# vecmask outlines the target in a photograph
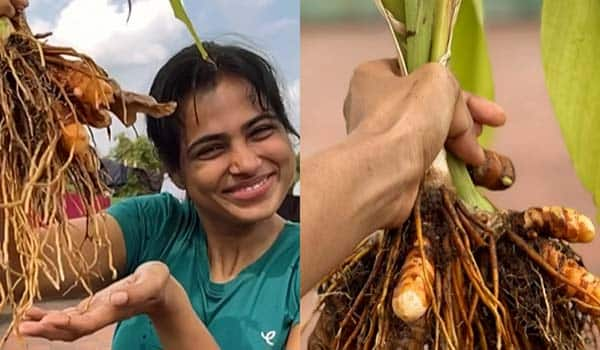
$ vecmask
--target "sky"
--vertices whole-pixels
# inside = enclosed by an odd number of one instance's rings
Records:
[[[131,18],[127,22],[127,0],[32,0],[27,11],[28,21],[34,33],[53,32],[48,40],[50,44],[72,47],[90,56],[127,90],[143,93],[147,93],[155,73],[166,60],[182,48],[192,43],[192,39],[184,25],[174,17],[168,0],[132,0],[133,6]],[[293,124],[299,129],[299,86],[300,54],[299,19],[300,13],[299,0],[188,0],[184,2],[189,16],[202,39],[228,43],[242,44],[266,56],[278,71]],[[106,155],[112,144],[105,130],[94,130],[94,138],[100,155]],[[132,137],[136,136],[132,129],[127,130],[115,119],[111,127],[113,136],[123,131]],[[145,124],[141,115],[135,127],[140,134],[145,134]]]

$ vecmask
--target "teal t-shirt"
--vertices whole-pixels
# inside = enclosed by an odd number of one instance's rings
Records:
[[[259,259],[239,273],[236,278],[226,283],[211,283],[205,233],[194,205],[189,201],[180,202],[169,194],[160,194],[137,197],[119,203],[108,209],[108,213],[116,219],[123,232],[126,248],[127,259],[125,275],[132,273],[141,263],[157,259],[168,265],[172,274],[184,287],[194,309],[223,350],[245,350],[284,349],[291,326],[299,324],[299,225],[287,222],[275,242]],[[113,350],[147,350],[162,349],[149,317],[141,315],[119,322],[113,340]]]

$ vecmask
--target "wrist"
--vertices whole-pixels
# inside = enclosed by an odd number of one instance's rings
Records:
[[[187,299],[187,295],[177,280],[170,275],[163,290],[156,302],[151,305],[146,312],[146,313],[154,322],[164,320],[172,320],[176,315],[180,315],[183,310],[184,312],[186,308],[185,306],[189,303]]]
[[[365,201],[361,204],[371,231],[383,228],[395,227],[406,219],[410,213],[425,171],[422,137],[417,133],[408,131],[404,126],[396,124],[393,128],[376,135],[357,129],[347,140],[353,145],[349,148],[357,158],[355,164],[361,164],[366,167],[368,171],[358,171],[354,174],[364,177],[357,182],[363,195],[359,196]]]

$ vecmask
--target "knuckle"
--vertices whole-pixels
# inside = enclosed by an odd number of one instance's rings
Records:
[[[428,63],[424,65],[418,70],[428,79],[435,80],[450,86],[454,90],[458,90],[459,85],[456,79],[449,69],[441,64],[437,63]]]
[[[374,61],[367,61],[369,62],[364,62],[360,64],[354,69],[354,73],[353,75],[354,77],[359,76],[368,72],[372,66]]]
[[[389,65],[388,61],[379,59],[380,60],[373,60],[361,63],[354,69],[352,77],[352,81],[355,81],[364,77],[368,77],[373,75],[377,71],[381,71],[383,67]]]

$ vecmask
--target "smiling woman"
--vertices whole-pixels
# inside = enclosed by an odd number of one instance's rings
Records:
[[[187,190],[188,194],[201,209],[204,226],[214,220],[224,220],[234,223],[262,220],[272,215],[278,208],[291,185],[294,174],[294,157],[288,133],[297,135],[287,118],[275,79],[268,63],[250,52],[236,47],[222,47],[208,43],[207,50],[215,52],[214,59],[218,60],[217,69],[209,63],[193,64],[199,58],[195,46],[185,49],[173,58],[159,73],[151,92],[158,100],[170,100],[182,96],[179,100],[180,107],[176,113],[179,124],[169,125],[174,121],[166,119],[148,120],[148,132],[176,183]],[[173,144],[173,139],[181,139],[181,145]],[[178,128],[182,124],[186,125],[185,129]]]
[[[186,47],[169,60],[159,71],[151,89],[151,95],[159,101],[176,101],[179,105],[173,114],[159,119],[148,118],[148,133],[174,182],[188,193],[188,200],[181,202],[167,194],[144,196],[123,201],[109,208],[103,219],[112,244],[116,268],[123,279],[98,292],[90,303],[82,302],[79,307],[50,312],[36,308],[30,311],[20,330],[23,334],[63,340],[72,340],[119,320],[113,341],[113,349],[198,349],[199,344],[226,349],[295,349],[299,347],[299,225],[282,219],[276,212],[292,184],[296,160],[288,135],[298,135],[288,120],[274,73],[268,62],[252,52],[238,47],[208,43],[206,47],[212,62],[203,61],[195,46]],[[73,235],[84,234],[85,220],[73,222]],[[99,273],[108,280],[109,268],[102,268]]]

